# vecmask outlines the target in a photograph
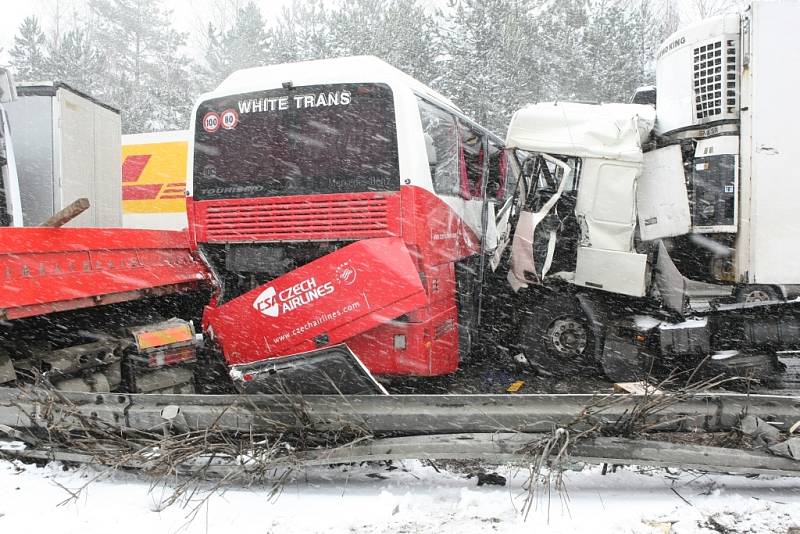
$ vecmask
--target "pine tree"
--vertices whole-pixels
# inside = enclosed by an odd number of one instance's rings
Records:
[[[207,31],[208,43],[205,56],[208,64],[207,82],[211,87],[236,70],[266,64],[269,60],[270,37],[260,9],[254,2],[250,1],[243,7],[237,9],[232,26],[227,30],[219,31],[210,22]]]
[[[30,16],[25,18],[19,28],[19,33],[14,38],[14,46],[9,52],[11,60],[10,65],[14,68],[18,81],[31,81],[48,78],[46,59],[46,39],[36,16]]]
[[[687,19],[692,20],[702,19],[728,13],[734,13],[739,11],[745,7],[749,2],[746,0],[689,0],[684,7],[684,11]]]
[[[595,0],[591,5],[591,10],[584,36],[584,52],[580,68],[579,85],[574,87],[573,98],[603,102],[627,100],[637,85],[640,72],[638,53],[635,37],[635,21],[630,10],[626,10],[618,0]]]
[[[436,73],[435,61],[437,53],[434,40],[436,27],[433,18],[417,0],[351,0],[342,4],[338,10],[329,13],[328,22],[332,55],[337,56],[360,55],[374,55],[420,80],[430,83],[435,77]]]
[[[269,28],[254,0],[220,0],[215,4],[222,15],[214,18],[227,24],[206,26],[205,68],[201,69],[185,55],[186,36],[173,30],[163,0],[90,0],[91,18],[79,17],[49,41],[35,17],[28,17],[20,27],[9,56],[19,79],[61,79],[122,109],[124,132],[186,127],[193,100],[201,88],[209,89],[234,70],[263,64],[365,54],[376,55],[448,96],[470,116],[501,134],[513,112],[527,103],[552,99],[626,101],[636,86],[654,81],[654,55],[658,44],[677,28],[677,0],[451,0],[434,11],[422,0],[295,0]],[[693,0],[698,11],[736,4],[739,0],[704,2]]]
[[[147,91],[141,93],[146,100],[144,104],[148,112],[144,126],[132,131],[187,129],[194,102],[200,90],[200,67],[186,56],[178,52],[184,45],[184,35],[174,31],[166,45],[166,50],[176,52],[172,54],[164,54],[156,61],[151,62],[148,66],[146,74],[150,80]]]
[[[332,57],[330,13],[325,7],[322,0],[311,0],[305,1],[293,0],[292,5],[284,8],[277,22],[273,27],[271,33],[271,47],[270,51],[271,63],[291,62],[314,59],[322,59]]]
[[[562,0],[550,3],[537,17],[538,33],[542,47],[543,58],[547,63],[548,77],[545,81],[543,95],[546,99],[568,100],[587,99],[587,79],[589,75],[587,61],[587,30],[590,20],[590,0]]]
[[[648,0],[592,0],[589,18],[584,34],[584,52],[582,60],[580,83],[575,92],[576,98],[603,101],[627,101],[638,86],[655,83],[655,52],[661,42],[678,27],[675,8],[671,0],[657,4]]]
[[[53,79],[65,82],[75,88],[103,100],[107,96],[108,88],[104,78],[107,64],[106,57],[92,40],[87,29],[73,28],[62,35],[58,43],[51,44],[49,55],[46,60],[48,67],[47,69]]]
[[[158,0],[91,0],[90,4],[92,11],[97,18],[97,37],[109,57],[107,75],[111,100],[123,113],[123,133],[139,132],[157,129],[182,128],[187,127],[192,98],[198,84],[197,67],[182,51],[186,41],[186,35],[173,30],[169,21],[169,14]]]
[[[663,0],[656,2],[649,0],[632,1],[627,7],[631,12],[633,23],[631,39],[631,46],[636,49],[635,58],[638,67],[638,71],[635,76],[635,85],[638,86],[655,83],[655,56],[658,48],[665,39],[671,34],[678,30],[680,19],[677,0]]]
[[[526,103],[538,100],[542,94],[547,65],[541,44],[543,40],[538,23],[542,1],[520,0],[463,0],[452,6],[452,10],[440,13],[440,39],[444,53],[438,59],[441,73],[433,85],[456,102],[467,114],[502,135],[513,112]]]

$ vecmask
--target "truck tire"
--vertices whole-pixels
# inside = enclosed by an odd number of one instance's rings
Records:
[[[774,300],[780,301],[784,300],[783,296],[775,287],[768,285],[744,285],[737,288],[736,295],[737,302],[745,302],[750,303],[755,302],[776,301]]]
[[[527,359],[535,368],[548,374],[561,377],[578,375],[589,369],[596,371],[592,358],[595,340],[590,326],[584,314],[572,297],[567,295],[563,295],[549,298],[541,304],[534,303],[531,312],[520,323],[520,345]]]

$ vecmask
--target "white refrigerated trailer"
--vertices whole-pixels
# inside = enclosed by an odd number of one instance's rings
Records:
[[[13,147],[8,118],[4,106],[16,99],[16,93],[14,80],[9,71],[0,66],[0,227],[17,226],[22,226],[22,211],[20,205],[19,185]]]
[[[90,208],[67,225],[87,227],[122,227],[121,208],[120,117],[119,111],[60,82],[18,83],[16,89],[18,98],[5,104],[8,121],[14,140],[14,152],[19,180],[22,220],[24,226],[37,226],[76,200],[86,197],[90,203]]]
[[[800,3],[758,1],[741,13],[713,18],[671,36],[657,52],[657,108],[656,135],[660,144],[677,143],[684,149],[692,211],[691,231],[729,249],[729,254],[711,254],[706,277],[714,281],[737,284],[744,299],[756,300],[779,297],[796,297],[800,291],[800,222],[796,207],[800,192],[800,169],[797,165],[800,113],[791,96],[800,83],[800,42],[793,37],[800,22]],[[706,241],[696,239],[701,248]]]

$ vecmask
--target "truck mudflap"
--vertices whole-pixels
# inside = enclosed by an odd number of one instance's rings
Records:
[[[207,307],[204,319],[206,329],[219,345],[229,365],[239,365],[314,350],[339,343],[426,305],[427,298],[414,261],[400,238],[377,238],[358,241],[307,264],[218,307]]]

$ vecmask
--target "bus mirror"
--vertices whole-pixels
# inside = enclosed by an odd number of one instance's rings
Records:
[[[427,155],[428,163],[430,167],[435,167],[438,162],[435,148],[433,138],[428,133],[424,134],[426,150]]]

